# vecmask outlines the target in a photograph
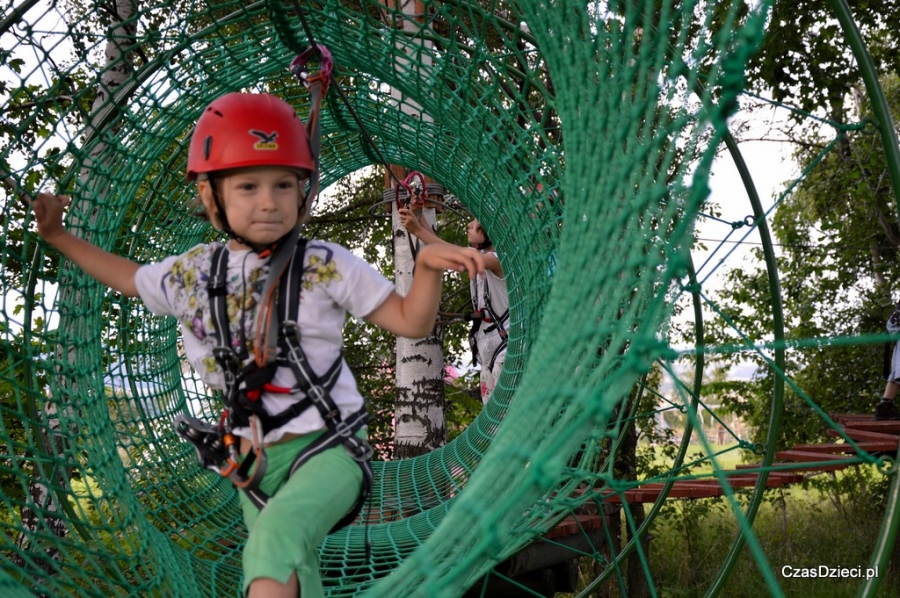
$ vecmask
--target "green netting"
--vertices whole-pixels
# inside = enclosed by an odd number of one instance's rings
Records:
[[[654,365],[677,358],[665,334],[678,299],[703,300],[691,264],[692,233],[708,192],[706,177],[743,87],[743,67],[762,39],[768,3],[720,2],[427,2],[406,8],[374,2],[199,2],[183,0],[103,3],[28,0],[0,12],[3,64],[0,68],[0,170],[3,174],[3,368],[0,374],[0,439],[3,443],[0,592],[6,595],[151,596],[232,596],[240,586],[240,551],[245,533],[232,484],[198,467],[192,449],[175,436],[170,421],[187,410],[212,420],[221,408],[180,360],[177,325],[100,287],[40,243],[16,191],[55,188],[73,195],[68,227],[94,243],[144,263],[211,239],[210,227],[192,216],[193,191],[183,178],[187,139],[202,107],[222,93],[237,90],[270,90],[308,113],[308,94],[286,68],[312,40],[329,48],[335,60],[335,85],[323,105],[322,178],[324,187],[365,166],[387,162],[422,171],[451,190],[487,228],[502,257],[512,297],[509,353],[494,399],[464,433],[445,447],[420,458],[376,464],[376,487],[367,519],[374,555],[366,560],[362,522],[329,537],[320,550],[329,595],[454,596],[586,503],[637,484],[616,474],[611,462],[630,420],[655,414],[627,411],[622,403]],[[733,503],[750,541],[753,510]],[[681,409],[693,414],[699,392],[688,388]],[[684,445],[670,473],[654,481],[674,481],[687,451]],[[775,594],[778,585],[761,552],[755,555]],[[600,579],[614,574],[620,561],[607,557]]]

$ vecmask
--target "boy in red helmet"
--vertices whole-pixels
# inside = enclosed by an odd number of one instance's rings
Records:
[[[439,303],[443,270],[468,271],[472,277],[484,271],[484,260],[476,250],[444,245],[422,248],[410,292],[402,298],[382,274],[341,246],[326,241],[297,239],[314,191],[304,192],[305,182],[316,170],[303,123],[288,103],[267,94],[230,93],[211,102],[199,120],[190,143],[187,178],[197,181],[198,195],[212,224],[230,237],[227,244],[201,244],[181,254],[145,266],[112,254],[68,233],[61,222],[68,197],[40,193],[32,204],[40,236],[93,278],[127,296],[140,297],[154,314],[176,316],[182,325],[185,355],[209,387],[222,390],[228,416],[218,428],[207,428],[189,416],[180,418],[179,434],[195,443],[202,464],[232,478],[243,490],[240,499],[249,534],[244,551],[244,592],[250,596],[319,598],[324,595],[318,567],[317,547],[328,533],[358,512],[365,481],[371,482],[363,400],[342,355],[342,331],[347,311],[401,337],[422,338],[432,330]],[[244,467],[255,461],[256,470]]]

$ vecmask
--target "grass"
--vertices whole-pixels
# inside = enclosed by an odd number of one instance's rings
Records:
[[[737,443],[731,443],[722,445],[711,443],[710,447],[713,452],[718,467],[723,470],[734,470],[738,465],[750,462],[758,459],[746,451],[739,449]],[[682,464],[683,468],[692,465],[690,472],[684,471],[676,475],[685,475],[697,476],[713,473],[712,463],[706,456],[701,445],[692,444]],[[657,450],[650,466],[663,471],[670,471],[673,465],[673,461]],[[646,445],[642,445],[642,450],[647,449]]]
[[[840,506],[816,490],[796,488],[784,492],[772,491],[774,500],[762,504],[753,528],[776,580],[787,596],[856,596],[861,582],[856,579],[790,578],[783,575],[784,567],[814,569],[823,566],[866,570],[877,538],[883,510],[875,510],[869,501]],[[652,558],[654,577],[660,580],[661,596],[695,596],[699,588],[706,587],[723,561],[738,530],[735,520],[723,501],[704,501],[710,503],[709,509],[685,509],[683,505],[672,509],[674,516],[661,518],[654,527],[655,539],[651,543]],[[723,590],[724,596],[759,596],[771,593],[751,551],[745,548]],[[879,595],[897,596],[898,568],[896,558],[891,569],[880,572],[882,590]]]
[[[769,489],[760,507],[752,529],[777,584],[786,597],[840,598],[858,595],[863,582],[858,578],[788,577],[798,569],[800,574],[820,573],[819,567],[842,568],[859,575],[866,574],[879,533],[885,509],[884,496],[889,479],[872,466],[850,467],[836,475],[822,474],[786,489]],[[717,576],[740,530],[731,506],[724,498],[669,501],[650,529],[648,576],[657,596],[676,598],[703,596]],[[731,598],[773,596],[754,555],[745,545],[719,595]],[[886,570],[879,571],[879,596],[900,596],[900,554],[896,550]],[[639,596],[643,594],[623,591],[614,577],[595,596]],[[729,469],[741,462],[741,451],[730,451],[718,459],[722,468]],[[594,578],[599,571],[597,564],[586,560],[581,567],[584,583]],[[746,508],[747,494],[742,493],[742,507]]]

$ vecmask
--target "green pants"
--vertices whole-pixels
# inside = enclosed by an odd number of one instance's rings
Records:
[[[320,576],[317,548],[332,528],[356,503],[362,488],[362,470],[341,445],[318,454],[303,465],[287,480],[287,474],[296,455],[322,433],[313,433],[267,448],[268,469],[259,488],[271,498],[261,512],[257,510],[243,491],[239,491],[244,520],[249,533],[243,554],[243,593],[247,593],[250,583],[257,578],[270,578],[286,584],[293,572],[297,574],[302,598],[324,598],[324,593]],[[363,430],[358,435],[365,437]]]

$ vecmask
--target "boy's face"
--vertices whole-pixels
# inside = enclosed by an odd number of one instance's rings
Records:
[[[298,174],[291,169],[280,167],[253,167],[233,171],[215,178],[220,200],[225,211],[228,223],[233,231],[242,238],[261,246],[272,244],[289,232],[298,223],[298,209],[302,191]],[[217,211],[208,182],[202,181],[199,188],[202,200],[213,223],[218,225]],[[241,243],[231,240],[234,248],[244,248]]]
[[[485,236],[482,228],[477,220],[473,220],[469,222],[467,229],[467,240],[470,245],[475,246],[485,241]]]

